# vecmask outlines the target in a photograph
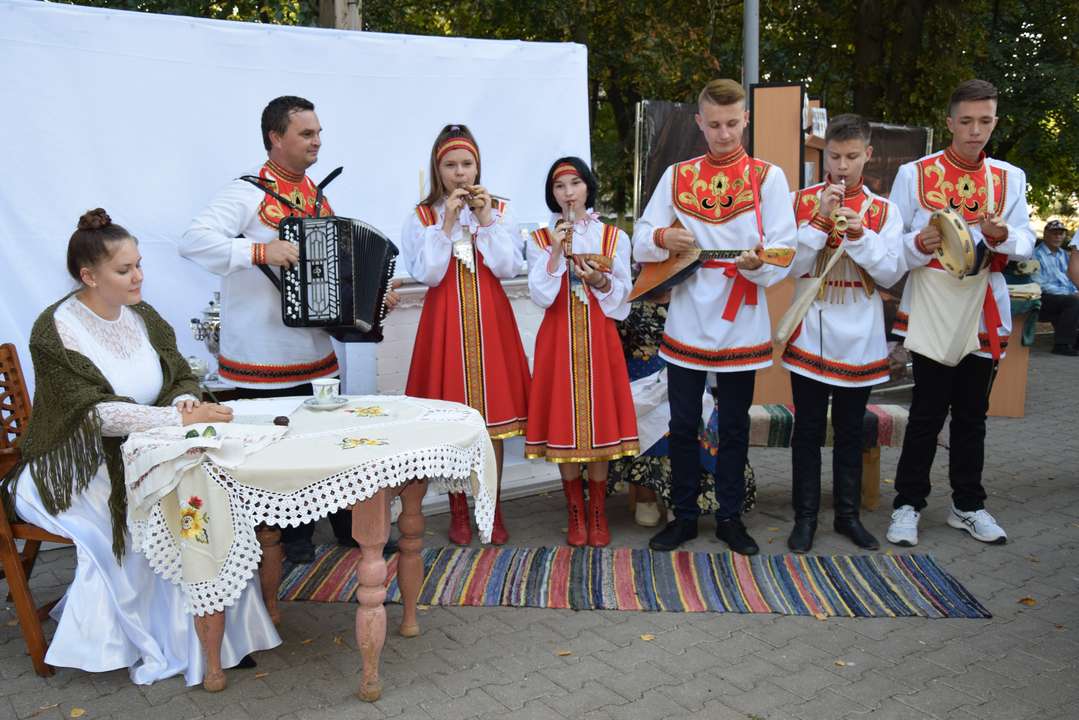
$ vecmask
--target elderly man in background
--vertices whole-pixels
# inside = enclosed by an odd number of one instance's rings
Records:
[[[1076,248],[1063,246],[1066,235],[1066,228],[1060,220],[1054,219],[1049,221],[1045,227],[1042,240],[1035,249],[1034,256],[1040,266],[1033,279],[1042,287],[1040,320],[1053,323],[1055,332],[1053,354],[1079,357],[1079,289],[1069,276],[1069,263]]]

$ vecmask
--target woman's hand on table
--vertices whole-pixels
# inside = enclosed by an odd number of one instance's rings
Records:
[[[181,415],[182,425],[188,425],[197,423],[230,422],[233,418],[233,412],[231,408],[214,403],[197,403],[197,401],[187,401],[176,405]],[[184,407],[193,402],[193,406]]]

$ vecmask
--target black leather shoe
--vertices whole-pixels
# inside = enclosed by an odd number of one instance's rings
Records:
[[[282,543],[286,559],[290,562],[296,564],[306,564],[314,561],[314,547],[310,540],[296,540]]]
[[[744,555],[756,555],[759,551],[759,547],[755,541],[748,533],[739,516],[724,520],[717,520],[716,529],[716,537],[728,545],[732,551]]]
[[[797,554],[803,554],[807,553],[811,550],[816,529],[817,529],[817,522],[815,518],[796,518],[794,525],[787,541],[787,545],[791,551]]]
[[[661,551],[671,551],[677,549],[680,545],[697,537],[698,533],[697,520],[677,519],[670,522],[658,533],[650,539],[649,546],[652,550]]]
[[[251,654],[246,655],[237,663],[236,668],[241,669],[252,669],[257,667],[257,663],[252,656]]]
[[[834,529],[836,533],[848,537],[854,544],[863,549],[870,550],[879,550],[879,542],[861,523],[859,518],[855,517],[837,517],[834,522]]]

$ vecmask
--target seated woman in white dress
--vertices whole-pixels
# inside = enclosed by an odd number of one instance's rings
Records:
[[[50,665],[104,671],[127,667],[134,683],[146,684],[181,673],[189,686],[201,682],[211,691],[225,688],[224,668],[239,664],[248,653],[277,646],[281,641],[266,611],[257,578],[253,578],[238,601],[225,612],[194,618],[184,611],[180,587],[155,574],[143,556],[126,550],[126,491],[119,446],[129,433],[170,425],[230,421],[231,409],[197,401],[198,386],[176,346],[173,329],[141,298],[142,273],[137,242],[100,208],[84,214],[69,242],[66,266],[80,287],[41,313],[34,325],[29,343],[36,379],[32,419],[21,445],[24,463],[5,480],[19,518],[74,540],[78,558],[74,580],[53,613],[58,625],[45,659]]]

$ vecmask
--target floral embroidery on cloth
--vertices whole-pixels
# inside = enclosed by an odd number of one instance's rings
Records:
[[[375,405],[373,406],[365,406],[349,408],[344,411],[359,417],[384,417],[389,414],[380,406]]]
[[[199,496],[192,495],[181,505],[180,532],[181,538],[187,540],[194,540],[200,543],[208,544],[209,540],[206,526],[209,520],[209,516],[205,511],[201,510],[203,502]]]
[[[344,437],[340,442],[341,448],[345,450],[368,446],[381,446],[388,445],[389,441],[384,438]]]

